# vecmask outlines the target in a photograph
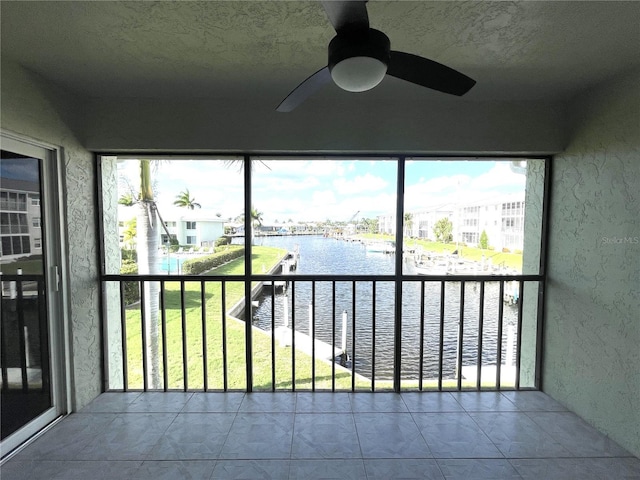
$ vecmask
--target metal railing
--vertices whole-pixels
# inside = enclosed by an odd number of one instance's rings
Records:
[[[15,392],[48,391],[50,378],[49,373],[49,353],[48,328],[46,314],[45,280],[43,275],[13,275],[1,274],[0,281],[2,294],[1,301],[0,330],[0,376],[2,393]]]
[[[301,390],[357,391],[402,390],[469,390],[534,389],[539,387],[542,325],[539,299],[544,288],[542,275],[481,276],[355,275],[276,275],[226,276],[104,275],[102,279],[104,297],[106,390],[254,391]]]

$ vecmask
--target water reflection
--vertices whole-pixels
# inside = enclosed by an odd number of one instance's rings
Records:
[[[357,372],[369,377],[372,371],[375,350],[375,379],[392,379],[393,373],[395,284],[391,282],[376,282],[374,304],[374,283],[355,281],[355,307],[356,341],[355,364]],[[438,378],[440,350],[440,317],[441,281],[425,282],[423,307],[421,307],[421,282],[404,282],[402,294],[402,378],[417,379],[420,365],[421,308],[424,308],[424,329],[423,378]],[[367,252],[362,244],[320,237],[271,237],[262,239],[264,245],[293,250],[297,244],[301,248],[297,272],[301,274],[358,274],[387,275],[393,273],[396,258],[392,255]],[[333,287],[331,282],[315,282],[315,334],[320,340],[341,347],[342,315],[346,310],[348,317],[347,340],[348,350],[351,355],[353,341],[352,323],[354,290],[353,282],[335,282],[335,310],[333,303]],[[296,330],[309,333],[309,306],[312,301],[312,282],[295,282],[295,311],[292,316],[291,290],[286,294],[279,291],[275,296],[275,317],[272,321],[271,294],[263,296],[256,311],[254,324],[267,331],[283,325],[284,300],[288,303],[289,325],[294,321]],[[443,340],[443,378],[453,378],[456,370],[460,314],[461,283],[445,283],[445,298]],[[465,282],[465,290],[462,365],[478,365],[480,286],[479,282]],[[483,348],[481,363],[485,365],[495,364],[497,355],[498,311],[500,303],[498,282],[485,283],[482,342]],[[505,305],[503,319],[502,360],[507,357],[507,334],[517,322],[516,307]]]

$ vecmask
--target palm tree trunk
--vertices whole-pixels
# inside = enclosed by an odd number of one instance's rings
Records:
[[[159,223],[157,219],[155,204],[151,201],[140,201],[137,219],[138,249],[138,269],[140,275],[159,274],[158,240],[159,236]],[[159,334],[158,330],[159,314],[159,282],[145,282],[145,302],[143,306],[145,317],[145,330],[147,365],[147,381],[149,389],[160,389]]]

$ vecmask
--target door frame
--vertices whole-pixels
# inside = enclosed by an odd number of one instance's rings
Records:
[[[0,456],[4,462],[17,448],[61,416],[71,411],[71,355],[69,339],[69,310],[67,281],[68,277],[68,263],[66,231],[61,226],[67,224],[64,206],[64,172],[60,147],[38,141],[0,129],[2,149],[40,159],[41,171],[41,204],[44,230],[46,236],[43,243],[45,264],[46,306],[49,340],[51,387],[51,407],[0,442]]]

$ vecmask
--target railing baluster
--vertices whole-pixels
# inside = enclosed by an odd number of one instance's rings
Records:
[[[375,363],[376,341],[376,283],[375,279],[372,283],[372,342],[371,377],[371,388],[372,392],[375,392]]]
[[[276,285],[275,280],[272,280],[271,297],[271,367],[271,378],[272,392],[275,392],[276,386],[276,357],[275,334],[275,295]]]
[[[295,360],[295,281],[291,281],[291,321],[292,343],[291,353],[292,357],[292,391],[295,392],[296,390]]]
[[[3,306],[2,310],[0,312],[0,352],[1,374],[2,382],[2,391],[5,392],[9,390],[8,379],[7,352],[7,339],[8,337],[6,331],[6,317],[8,313],[8,308],[6,308],[5,300],[2,300]],[[1,282],[0,288],[4,288],[4,282]]]
[[[465,282],[464,280],[460,282],[460,313],[458,335],[458,346],[456,371],[457,377],[457,389],[459,392],[462,388],[462,370],[463,348],[464,324],[464,314],[465,292]]]
[[[444,362],[444,332],[445,310],[445,282],[444,280],[440,282],[441,286],[440,293],[440,314],[439,337],[439,363],[438,386],[438,390],[442,391],[443,364]]]
[[[46,284],[43,276],[37,282],[37,299],[39,316],[40,358],[43,359],[50,359],[48,324],[46,304]],[[50,365],[49,361],[41,361],[41,369],[42,367],[41,378],[42,382],[41,389],[42,392],[49,392],[51,387],[50,383],[51,379],[50,370]],[[105,368],[102,369],[103,378],[105,378]],[[104,341],[104,337],[102,336],[102,340]]]
[[[420,285],[421,298],[420,301],[420,321],[419,350],[419,372],[418,387],[419,391],[423,391],[423,380],[424,358],[424,339],[425,317],[425,282],[421,280]]]
[[[484,304],[485,282],[481,280],[480,284],[479,305],[479,314],[478,337],[477,341],[478,343],[477,364],[477,368],[476,389],[481,390],[482,362],[483,339],[484,317]]]
[[[223,357],[222,361],[223,369],[223,390],[226,392],[228,389],[228,380],[227,351],[226,318],[226,283],[223,279],[221,282],[221,313],[222,333],[221,331],[222,339],[222,353]]]
[[[160,284],[160,294],[161,316],[161,338],[163,354],[162,353],[163,371],[163,391],[168,391],[169,380],[168,377],[168,367],[167,334],[166,302],[165,282],[163,280]]]
[[[141,320],[142,358],[143,368],[143,389],[145,392],[148,391],[148,360],[147,356],[146,315],[145,307],[146,303],[145,280],[141,280],[140,282],[141,302],[140,300]]]
[[[246,389],[247,393],[253,392],[253,329],[252,325],[253,309],[251,292],[252,294],[252,286],[251,282],[244,282],[245,326],[245,365]],[[250,261],[246,260],[250,258],[250,254],[246,252],[245,263],[245,271],[251,271]],[[250,246],[244,250],[247,252],[252,248]]]
[[[504,300],[504,280],[500,280],[499,285],[498,312],[498,321],[497,344],[496,374],[496,389],[500,390],[501,382],[501,373],[502,351],[503,322]]]
[[[314,280],[312,283],[311,305],[311,350],[312,354],[311,367],[311,376],[312,386],[311,388],[312,392],[315,392],[315,380],[316,374],[315,363],[316,359],[315,350],[315,303],[316,283]]]
[[[352,281],[352,344],[351,367],[351,371],[352,375],[351,382],[351,391],[355,393],[355,376],[356,342],[356,281]]]
[[[181,279],[180,286],[180,296],[181,314],[182,336],[182,345],[183,379],[183,390],[186,392],[188,389],[188,360],[186,326],[185,292],[185,281]]]
[[[536,337],[535,372],[534,389],[542,389],[542,362],[544,331],[544,300],[545,286],[544,281],[537,281],[537,294]]]
[[[23,281],[17,281],[17,300],[16,298],[17,306],[17,318],[18,330],[19,348],[21,375],[22,391],[26,393],[29,389],[27,368],[26,347],[25,343],[26,339],[24,329],[25,325],[24,312],[24,299],[23,288],[24,286]]]
[[[121,331],[121,348],[122,352],[123,374],[123,391],[128,392],[128,368],[127,337],[126,315],[125,294],[125,288],[126,282],[122,280],[119,284],[120,296],[120,309]]]
[[[201,280],[201,310],[202,332],[202,343],[203,365],[203,390],[206,392],[208,389],[208,363],[207,340],[207,332],[206,305],[206,293],[205,280]]]
[[[519,285],[519,296],[517,300],[518,307],[517,310],[517,330],[516,353],[515,388],[516,390],[520,390],[520,378],[521,356],[522,331],[523,313],[523,302],[524,282],[520,280]]]
[[[331,365],[332,371],[331,390],[335,393],[335,382],[336,378],[335,369],[335,361],[336,357],[335,353],[336,349],[335,345],[336,325],[336,281],[332,279],[332,356],[333,360]]]

